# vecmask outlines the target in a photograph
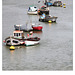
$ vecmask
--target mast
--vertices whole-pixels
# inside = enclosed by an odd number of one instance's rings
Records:
[[[20,30],[20,24],[19,26],[19,32]]]

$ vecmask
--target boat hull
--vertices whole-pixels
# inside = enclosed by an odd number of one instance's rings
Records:
[[[11,45],[15,46],[24,45],[24,43],[25,39],[21,39],[12,37],[9,37],[5,39],[5,44],[8,46],[13,46]]]
[[[51,21],[52,22],[56,22],[57,17],[52,17],[50,18],[44,18],[46,19],[39,18],[39,21],[43,22],[47,22]]]
[[[60,1],[56,1],[53,3],[53,7],[54,6],[60,7],[58,6],[62,5],[62,2]]]
[[[38,9],[38,14],[41,15],[44,13],[47,15],[49,15],[49,11],[39,10]]]
[[[31,27],[34,29],[32,30],[41,31],[43,27],[39,26],[37,27]]]
[[[30,41],[26,40],[25,43],[26,46],[31,46],[36,45],[40,43],[40,41]]]
[[[36,11],[32,12],[34,11],[31,12],[31,11],[26,12],[30,15],[37,15],[39,13]]]
[[[29,38],[25,40],[25,45],[28,46],[32,46],[38,44],[39,44],[40,40],[40,38],[36,37],[31,37],[33,38]]]

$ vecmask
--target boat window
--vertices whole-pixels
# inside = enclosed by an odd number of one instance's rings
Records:
[[[18,43],[18,41],[13,40],[13,43]]]
[[[18,38],[18,34],[17,32],[17,36]]]
[[[29,12],[30,8],[30,6],[28,10]]]
[[[34,8],[36,8],[35,6]]]
[[[14,32],[14,37],[16,35]]]
[[[20,37],[20,32],[19,35]]]
[[[13,33],[15,34],[13,35],[18,37],[18,33]]]
[[[11,41],[9,40],[6,42],[9,43]]]

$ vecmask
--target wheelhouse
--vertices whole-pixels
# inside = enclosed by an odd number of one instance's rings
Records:
[[[24,36],[24,35],[23,31],[16,30],[18,31],[14,31],[13,34],[14,38],[23,38]]]

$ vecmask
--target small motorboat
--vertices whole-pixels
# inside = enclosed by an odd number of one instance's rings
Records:
[[[16,46],[20,45],[24,45],[25,40],[23,31],[14,31],[13,34],[13,36],[10,36],[6,38],[3,42],[7,45],[11,46],[12,45]]]
[[[56,20],[58,17],[46,15],[45,14],[41,14],[43,15],[39,18],[39,21],[44,22],[56,22]]]
[[[31,6],[28,8],[28,12],[26,12],[30,15],[37,15],[38,14],[37,9],[37,7],[35,6]]]
[[[60,1],[55,1],[53,4],[53,6],[57,6],[57,7],[62,5],[62,2]]]
[[[36,37],[31,37],[33,38],[27,38],[25,41],[25,45],[28,46],[32,46],[40,43],[40,38]]]
[[[32,26],[30,24],[26,23],[26,25],[14,25],[15,30],[26,31],[26,32],[31,31],[33,30]]]
[[[44,4],[48,7],[53,5],[52,0],[47,0],[49,1],[45,0],[45,3]]]
[[[37,24],[32,24],[33,31],[42,31],[43,26],[39,24],[35,25]]]
[[[49,7],[43,6],[39,9],[38,10],[38,14],[41,15],[44,13],[47,15],[49,15]]]

